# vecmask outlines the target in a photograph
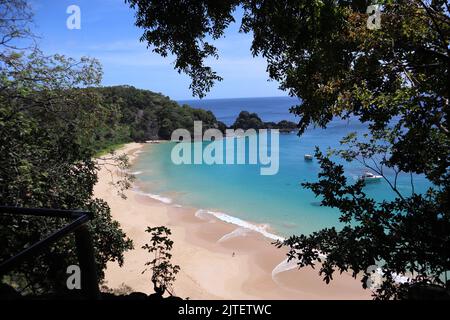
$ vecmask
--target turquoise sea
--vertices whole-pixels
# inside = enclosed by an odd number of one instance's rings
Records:
[[[199,213],[211,213],[221,219],[244,227],[256,229],[266,235],[268,231],[282,237],[302,233],[310,233],[321,228],[333,226],[339,227],[337,210],[319,206],[320,202],[311,191],[301,187],[300,182],[315,181],[320,168],[316,160],[310,162],[304,161],[304,154],[313,154],[315,146],[319,146],[324,152],[329,147],[338,148],[340,139],[349,133],[355,131],[361,133],[367,130],[365,126],[355,119],[349,121],[335,120],[331,122],[327,129],[310,128],[300,138],[296,133],[280,134],[279,172],[275,175],[267,176],[260,175],[260,165],[174,165],[171,160],[171,152],[176,143],[165,143],[149,146],[148,152],[142,152],[132,171],[138,172],[137,178],[142,184],[141,191],[152,197],[168,203],[202,209]],[[258,98],[185,101],[179,102],[213,111],[220,120],[228,124],[232,123],[241,110],[256,112],[265,121],[296,120],[287,110],[298,101],[284,96],[274,98]],[[395,196],[385,181],[369,184],[364,188],[368,194],[377,200],[391,199]],[[355,181],[365,170],[360,164],[337,161],[344,164],[346,174],[350,181]],[[406,195],[411,192],[410,175],[399,175],[398,184],[400,191]],[[424,176],[414,176],[415,192],[423,192],[430,186]],[[388,177],[393,177],[393,172],[387,172]]]

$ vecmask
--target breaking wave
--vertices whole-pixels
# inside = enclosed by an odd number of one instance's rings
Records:
[[[245,232],[252,231],[259,233],[265,237],[275,241],[277,240],[282,241],[285,239],[267,231],[268,227],[268,224],[263,225],[259,225],[253,224],[243,220],[236,217],[231,216],[225,213],[201,209],[194,214],[201,219],[207,218],[207,215],[213,216],[218,219],[225,222],[238,226],[239,228],[228,234],[229,235],[228,238],[237,236],[240,232],[241,236],[245,231],[238,229],[246,229]],[[227,234],[218,240],[224,241],[224,237],[227,237]]]
[[[170,198],[166,197],[156,194],[146,193],[138,190],[134,190],[135,192],[135,193],[148,197],[166,204],[171,204],[173,200]]]

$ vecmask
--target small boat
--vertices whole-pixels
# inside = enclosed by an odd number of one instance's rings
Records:
[[[363,175],[359,177],[359,180],[361,180],[365,182],[376,182],[380,181],[383,177],[380,175],[376,175],[372,173],[367,171]]]
[[[309,154],[305,154],[304,157],[305,160],[308,161],[312,161],[313,160],[313,156]]]

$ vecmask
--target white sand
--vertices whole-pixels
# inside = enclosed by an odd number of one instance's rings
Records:
[[[272,278],[272,271],[285,257],[286,251],[275,248],[268,239],[254,232],[218,243],[217,240],[236,229],[237,226],[214,219],[200,219],[194,216],[196,209],[178,208],[136,193],[131,190],[124,191],[128,199],[122,199],[111,184],[111,173],[103,166],[99,173],[99,180],[94,191],[96,197],[104,199],[111,206],[113,218],[118,221],[125,232],[134,241],[135,249],[125,253],[125,263],[122,268],[116,263],[109,263],[106,272],[106,283],[111,288],[119,288],[123,283],[137,291],[152,293],[153,289],[149,273],[141,274],[145,262],[151,258],[141,246],[148,242],[149,236],[145,231],[146,227],[165,225],[171,229],[174,242],[173,262],[180,265],[181,269],[174,286],[175,294],[183,298],[200,299],[370,299],[370,292],[362,289],[360,281],[353,279],[349,274],[337,275],[330,285],[326,285],[318,275],[318,268],[314,270],[310,268],[289,271],[281,273]],[[127,154],[132,162],[146,144],[130,143],[117,152]],[[109,167],[115,176],[119,174],[115,168]],[[152,146],[146,146],[147,151]]]

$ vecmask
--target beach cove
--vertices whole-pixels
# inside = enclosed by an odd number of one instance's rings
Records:
[[[363,290],[359,279],[355,280],[348,274],[336,275],[334,280],[328,285],[319,277],[317,269],[307,268],[299,270],[290,264],[283,263],[286,258],[286,250],[275,248],[272,244],[273,240],[259,232],[217,219],[214,215],[204,214],[197,208],[178,205],[164,199],[154,199],[139,191],[140,183],[138,174],[134,187],[125,191],[126,199],[121,198],[110,180],[120,178],[121,172],[115,167],[104,165],[97,174],[99,179],[94,191],[95,196],[108,202],[114,219],[118,221],[124,231],[134,242],[135,249],[125,253],[125,262],[122,268],[115,262],[110,262],[105,273],[106,284],[110,289],[118,288],[124,284],[136,291],[152,293],[153,291],[149,273],[142,274],[145,262],[150,259],[147,252],[140,247],[148,242],[147,226],[159,226],[164,225],[170,228],[172,232],[171,238],[174,242],[173,255],[173,262],[182,268],[174,285],[174,294],[180,297],[194,299],[370,299],[371,291]],[[118,150],[116,154],[127,154],[134,170],[133,163],[142,155],[151,151],[154,145],[131,143]]]

